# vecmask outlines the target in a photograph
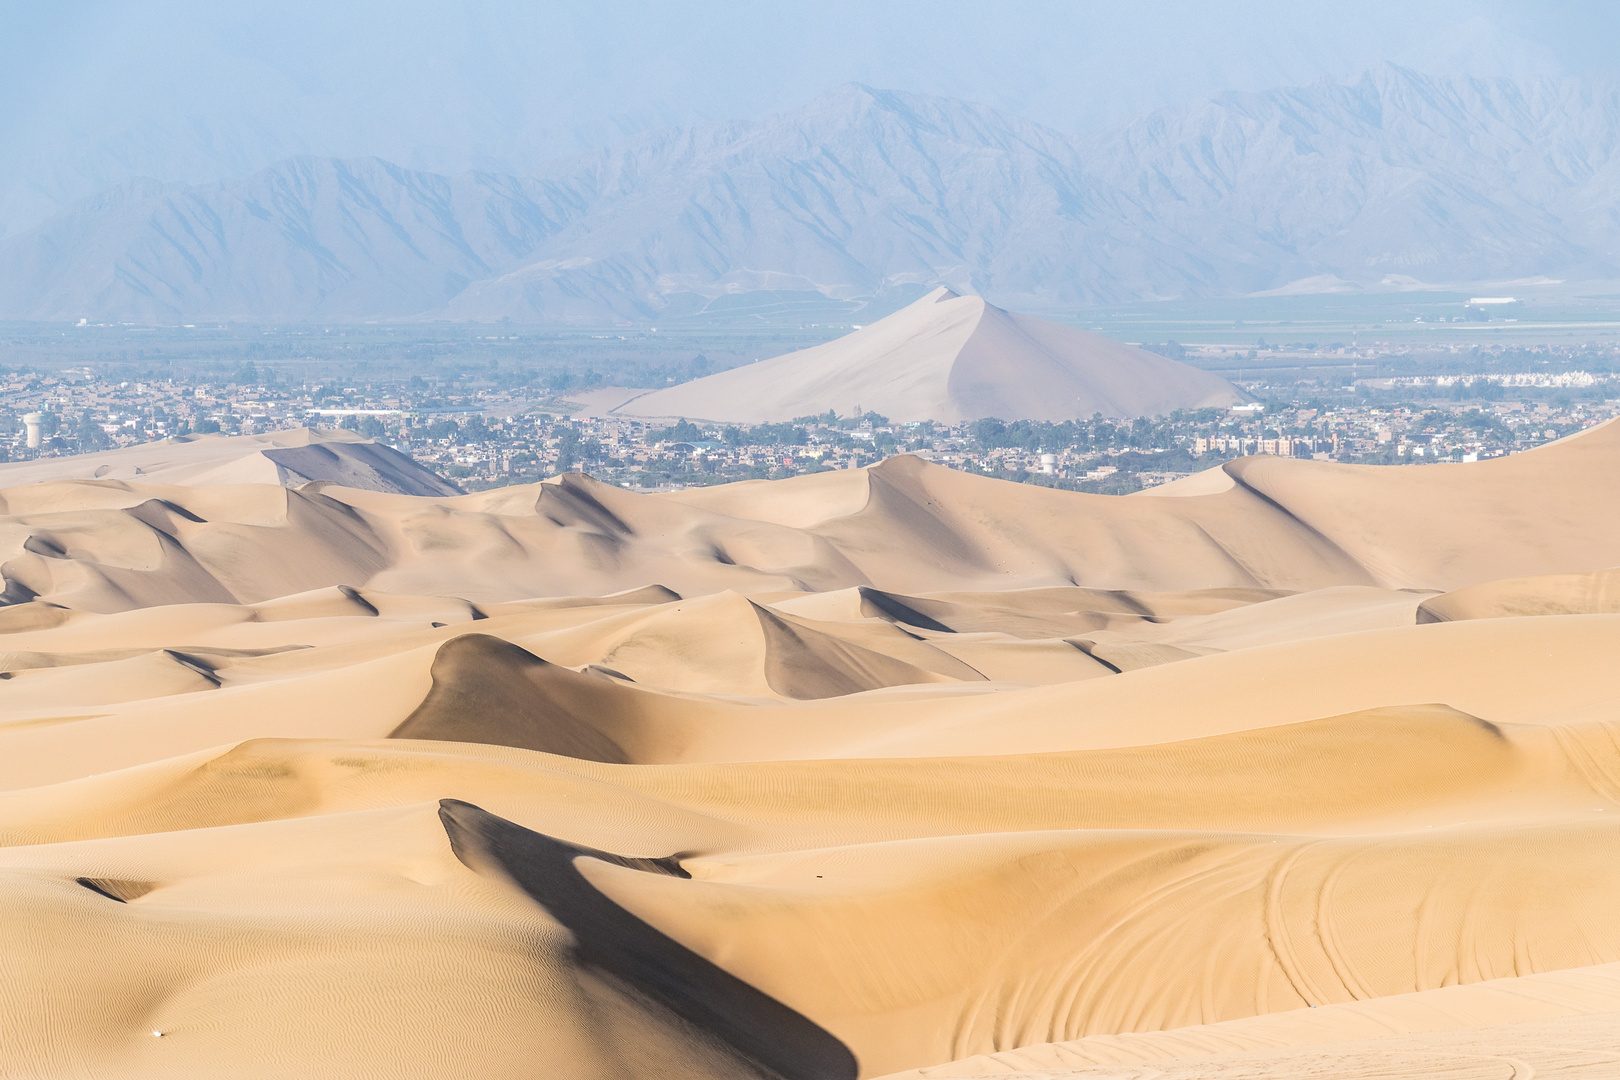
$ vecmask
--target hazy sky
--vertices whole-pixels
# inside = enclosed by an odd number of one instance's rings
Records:
[[[195,181],[248,172],[296,152],[380,156],[418,168],[520,168],[658,126],[749,117],[796,106],[848,80],[976,100],[1072,132],[1087,132],[1149,109],[1215,93],[1348,77],[1384,59],[1439,72],[1479,75],[1586,74],[1614,65],[1620,38],[1620,5],[1604,0],[1368,0],[1048,2],[822,0],[793,4],[717,0],[680,4],[650,0],[456,3],[451,0],[91,0],[62,4],[0,0],[0,230],[131,175]]]

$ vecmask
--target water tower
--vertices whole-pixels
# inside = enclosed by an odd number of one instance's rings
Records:
[[[26,446],[30,448],[38,448],[41,443],[41,429],[42,417],[39,412],[31,412],[23,415],[22,420],[26,428]]]

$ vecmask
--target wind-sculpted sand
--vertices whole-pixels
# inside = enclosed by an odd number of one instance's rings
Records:
[[[1012,485],[899,458],[862,470],[662,495],[636,495],[580,477],[435,499],[347,488],[61,480],[5,489],[0,546],[0,1076],[748,1078],[1593,1076],[1620,1074],[1620,675],[1620,426],[1511,458],[1476,464],[1382,469],[1248,458],[1148,497],[1097,497]]]

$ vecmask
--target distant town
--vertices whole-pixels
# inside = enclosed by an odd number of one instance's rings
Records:
[[[899,423],[879,414],[815,416],[754,426],[632,420],[593,414],[580,387],[535,385],[534,380],[467,377],[300,381],[276,368],[245,363],[233,371],[184,377],[124,377],[94,367],[0,369],[0,452],[10,461],[86,453],[177,436],[257,433],[302,426],[346,428],[391,445],[469,490],[529,482],[574,469],[633,490],[653,491],[858,467],[907,452],[945,466],[1009,480],[1087,492],[1124,493],[1162,484],[1227,460],[1253,454],[1390,465],[1483,460],[1529,449],[1611,418],[1620,410],[1620,387],[1609,356],[1567,355],[1490,357],[1473,372],[1418,374],[1401,357],[1357,358],[1354,380],[1300,378],[1312,370],[1300,363],[1291,382],[1280,377],[1288,359],[1273,352],[1228,350],[1192,358],[1212,368],[1251,364],[1255,376],[1241,383],[1255,401],[1235,407],[1128,420],[1091,419],[1054,424],[1005,418],[961,424]],[[1505,370],[1517,358],[1526,370]]]

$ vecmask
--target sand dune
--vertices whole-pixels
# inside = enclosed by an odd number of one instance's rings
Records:
[[[0,488],[64,479],[106,479],[161,484],[270,484],[293,487],[320,480],[354,488],[426,496],[450,496],[461,489],[414,462],[406,455],[347,430],[305,428],[242,436],[188,435],[130,447],[66,457],[0,464]]]
[[[931,420],[954,423],[986,417],[1025,418],[1053,421],[1089,418],[1096,413],[1115,418],[1165,414],[1177,409],[1231,405],[1244,399],[1241,393],[1218,376],[1079,329],[999,309],[976,296],[962,296],[941,287],[898,312],[832,342],[635,397],[609,410],[614,416],[683,417],[722,422],[775,422],[832,411],[848,417],[864,409],[898,421]]]
[[[1557,446],[1483,463],[1385,469],[1256,457],[1222,467],[1226,490],[1177,498],[1114,498],[1011,485],[898,456],[868,469],[796,478],[788,495],[762,495],[757,483],[665,496],[635,494],[573,474],[534,485],[434,500],[330,486],[151,486],[120,481],[52,481],[1,491],[0,566],[6,600],[40,599],[83,610],[114,611],[173,602],[248,602],[343,583],[414,595],[452,594],[485,604],[540,596],[616,592],[657,582],[686,597],[730,590],[746,595],[832,591],[863,586],[905,594],[1071,586],[1146,591],[1239,588],[1299,591],[1346,585],[1444,591],[1503,578],[1599,570],[1620,563],[1620,429],[1611,424]],[[1493,531],[1490,545],[1477,542],[1482,526]]]
[[[1620,613],[1620,571],[1611,570],[1577,574],[1559,574],[1486,582],[1427,599],[1417,609],[1418,622],[1436,622],[1466,619],[1512,617],[1558,614]]]
[[[0,726],[0,1075],[667,1078],[1389,1076],[1613,1075],[1620,986],[1614,850],[1620,825],[1619,429],[1610,426],[1513,459],[1389,470],[1250,458],[1156,498],[1086,496],[1010,485],[901,458],[864,470],[666,495],[635,495],[576,475],[477,495],[428,497],[334,486],[57,479],[1,490]]]

